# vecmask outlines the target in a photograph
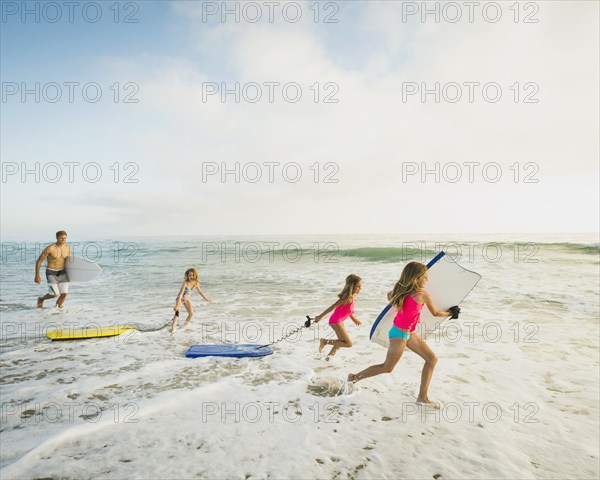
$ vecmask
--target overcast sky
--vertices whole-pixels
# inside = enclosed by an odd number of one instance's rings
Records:
[[[84,2],[2,2],[1,46],[2,104],[1,121],[1,238],[49,237],[60,228],[82,238],[144,235],[451,233],[480,232],[598,232],[599,211],[599,2],[481,2],[475,7],[468,2],[228,2],[189,2]]]

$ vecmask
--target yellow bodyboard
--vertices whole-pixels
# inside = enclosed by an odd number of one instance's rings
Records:
[[[46,336],[53,341],[60,340],[68,340],[85,339],[103,337],[108,337],[120,335],[125,332],[131,330],[135,330],[134,328],[126,325],[114,325],[116,326],[102,327],[89,327],[81,329],[74,329],[54,330],[46,332]]]

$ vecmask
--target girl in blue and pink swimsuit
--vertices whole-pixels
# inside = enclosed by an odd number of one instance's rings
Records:
[[[183,284],[177,297],[176,298],[176,303],[174,308],[175,314],[173,318],[170,332],[172,333],[176,330],[180,311],[182,304],[186,309],[188,314],[184,327],[189,325],[194,314],[193,306],[189,299],[194,290],[197,290],[203,299],[208,302],[211,302],[205,295],[200,288],[200,283],[198,279],[198,273],[195,268],[191,268],[185,271]]]
[[[422,371],[420,389],[417,402],[422,403],[433,404],[428,397],[428,387],[438,358],[431,349],[414,330],[419,322],[422,308],[425,304],[433,316],[440,317],[452,316],[452,312],[439,310],[435,307],[429,294],[424,290],[424,286],[428,279],[428,270],[426,265],[418,262],[409,262],[403,270],[400,279],[395,285],[393,290],[388,294],[388,298],[397,311],[392,327],[389,332],[390,345],[384,363],[371,366],[356,374],[348,374],[348,381],[353,382],[381,374],[392,372],[402,355],[406,347],[415,352],[426,361]]]
[[[360,327],[361,323],[354,315],[354,305],[355,297],[360,291],[362,287],[362,279],[355,274],[351,274],[346,278],[346,282],[343,290],[338,296],[339,300],[320,314],[315,317],[315,323],[318,323],[325,315],[333,310],[333,313],[329,320],[329,324],[337,335],[337,340],[320,339],[319,352],[322,352],[326,345],[332,345],[333,347],[327,356],[327,360],[334,356],[341,347],[348,348],[352,347],[352,342],[344,326],[344,322],[347,318],[351,318],[356,325]]]

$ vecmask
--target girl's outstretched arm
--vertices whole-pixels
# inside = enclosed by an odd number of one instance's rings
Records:
[[[323,317],[336,308],[344,303],[341,298],[338,301],[329,307],[319,315],[318,314],[315,318],[315,323],[318,323]]]
[[[430,295],[426,291],[422,291],[421,294],[422,297],[429,310],[434,317],[444,317],[452,315],[451,311],[438,310],[433,303]]]
[[[196,286],[197,289],[199,293],[206,302],[211,303],[212,303],[212,301],[206,297],[202,290],[201,291],[200,286],[199,282]]]
[[[350,315],[351,320],[358,326],[361,326],[362,324],[359,319],[357,319],[354,315]]]

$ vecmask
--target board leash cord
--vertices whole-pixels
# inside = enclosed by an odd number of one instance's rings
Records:
[[[137,323],[128,323],[124,326],[130,327],[142,333],[146,333],[159,331],[162,330],[172,323],[172,322],[173,321],[169,320],[163,325],[158,327],[149,327],[143,326]]]
[[[291,331],[290,333],[268,344],[262,345],[256,348],[259,349],[267,347],[268,347],[280,342],[293,335],[300,331],[304,328],[309,328],[313,319],[310,318],[310,316],[306,315],[307,320],[306,320],[304,324]]]

